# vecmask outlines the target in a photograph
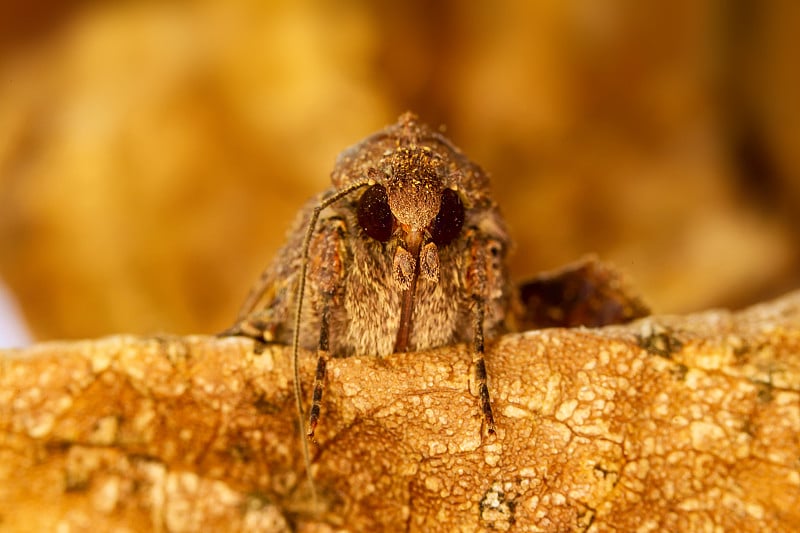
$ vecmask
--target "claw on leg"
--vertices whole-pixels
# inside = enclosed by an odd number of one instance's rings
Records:
[[[264,320],[259,313],[243,318],[227,329],[217,334],[218,337],[239,336],[251,338],[254,342],[254,352],[258,354],[262,353],[267,344],[274,341],[275,331],[268,321]]]

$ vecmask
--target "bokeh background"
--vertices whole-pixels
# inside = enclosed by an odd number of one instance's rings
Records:
[[[306,199],[326,188],[336,153],[412,109],[433,126],[444,125],[453,141],[489,172],[516,246],[511,262],[513,276],[520,280],[594,252],[619,266],[646,301],[658,312],[686,312],[714,306],[740,307],[800,286],[800,3],[793,0],[679,0],[647,2],[632,0],[510,0],[494,2],[418,1],[47,2],[0,2],[0,285],[6,286],[6,327],[16,307],[32,339],[92,337],[112,333],[212,333],[229,325],[250,284],[274,255],[294,214]]]

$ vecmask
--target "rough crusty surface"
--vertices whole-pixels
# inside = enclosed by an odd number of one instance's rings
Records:
[[[203,337],[143,338],[120,336],[83,342],[49,343],[0,355],[0,531],[331,531],[335,530],[496,531],[792,531],[800,529],[800,292],[738,313],[715,311],[684,317],[651,317],[629,325],[597,329],[543,330],[505,336],[490,346],[487,355],[498,435],[486,435],[472,384],[469,351],[463,346],[379,358],[359,357],[331,360],[312,466],[321,510],[314,515],[299,449],[288,348],[273,345],[255,356],[250,340]],[[308,393],[314,356],[304,353],[302,363]]]

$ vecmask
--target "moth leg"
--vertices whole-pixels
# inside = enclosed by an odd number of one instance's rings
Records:
[[[217,335],[221,337],[228,336],[242,336],[252,338],[255,342],[255,352],[259,354],[268,343],[279,342],[282,332],[282,325],[285,321],[280,318],[285,314],[287,302],[286,293],[288,287],[272,266],[263,271],[258,281],[251,289],[237,316],[236,321],[232,326]],[[256,309],[257,304],[263,301],[263,307]]]
[[[317,363],[313,388],[312,403],[309,414],[307,437],[313,437],[319,420],[326,372],[327,361],[329,354],[329,341],[328,337],[329,317],[329,300],[324,305],[321,320],[320,334]]]
[[[485,351],[484,334],[484,321],[489,281],[487,255],[488,243],[479,238],[470,239],[470,244],[468,248],[468,259],[466,285],[471,298],[474,315],[473,362],[475,369],[475,375],[478,387],[481,410],[489,433],[495,434],[495,424],[488,387],[486,365],[484,355]]]
[[[276,272],[273,264],[262,272],[259,278],[250,290],[237,315],[236,322],[229,328],[218,334],[218,336],[243,336],[251,338],[256,342],[256,353],[262,351],[266,343],[278,342],[280,326],[283,321],[279,318],[285,313],[286,305],[286,292],[287,286],[281,282],[280,272]],[[256,310],[258,304],[263,301],[265,306]]]
[[[241,336],[253,339],[254,343],[254,352],[257,354],[261,353],[268,343],[276,342],[277,326],[272,316],[273,314],[270,309],[262,309],[239,319],[236,323],[227,329],[217,334],[218,337],[235,336]]]
[[[343,219],[332,218],[323,222],[309,248],[312,253],[309,274],[309,283],[318,296],[317,303],[320,313],[320,328],[317,352],[318,356],[314,382],[312,399],[306,435],[313,438],[320,416],[327,362],[330,355],[330,318],[332,306],[339,305],[344,287],[346,246],[345,241],[346,228]]]
[[[219,337],[228,336],[244,336],[259,340],[267,341],[268,342],[272,340],[271,330],[275,329],[271,327],[268,318],[268,312],[265,310],[261,310],[237,320],[237,322],[225,330],[217,334]]]

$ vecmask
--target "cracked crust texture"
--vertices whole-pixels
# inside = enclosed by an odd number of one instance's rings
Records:
[[[150,531],[334,531],[392,530],[409,531],[633,531],[792,531],[800,528],[800,292],[738,313],[714,311],[688,316],[653,316],[628,325],[593,329],[551,329],[504,336],[488,347],[487,357],[497,418],[497,436],[487,437],[471,391],[469,350],[462,346],[384,357],[356,357],[330,360],[325,407],[313,453],[313,469],[322,509],[312,514],[297,436],[288,348],[276,345],[254,356],[250,340],[201,337],[145,338],[122,336],[82,342],[40,344],[27,349],[0,351],[0,526],[3,531],[103,530]],[[311,377],[314,356],[304,353],[302,374]]]

